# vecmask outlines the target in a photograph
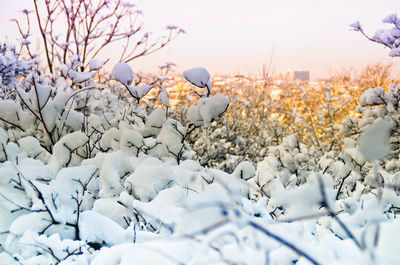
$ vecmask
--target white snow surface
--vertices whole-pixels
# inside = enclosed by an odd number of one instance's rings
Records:
[[[68,74],[71,79],[72,79],[73,83],[80,83],[84,82],[89,81],[95,76],[95,73],[93,72],[82,72],[71,70],[69,70]]]
[[[229,99],[221,93],[218,93],[213,96],[205,98],[200,98],[195,105],[190,106],[187,112],[187,117],[195,126],[199,126],[204,125],[205,127],[209,127],[212,121],[226,111],[229,105]]]
[[[167,90],[164,86],[161,86],[161,91],[159,95],[159,99],[162,105],[167,108],[170,106],[170,103]]]
[[[129,86],[127,87],[131,95],[132,95],[137,99],[141,99],[148,94],[148,93],[153,87],[153,85],[147,84],[146,85],[138,86]]]
[[[307,258],[296,254],[286,245],[282,245],[276,238],[288,242],[322,264],[364,264],[372,262],[369,252],[359,249],[338,224],[320,207],[321,195],[319,178],[322,178],[328,202],[334,211],[338,211],[333,200],[335,193],[333,182],[329,175],[316,174],[300,186],[285,187],[280,179],[274,178],[272,169],[258,167],[257,172],[249,161],[241,163],[233,174],[202,167],[195,161],[187,160],[179,164],[147,156],[117,151],[107,153],[99,153],[95,158],[86,160],[76,165],[57,169],[52,168],[55,175],[50,172],[30,176],[32,185],[23,179],[24,187],[33,191],[28,193],[11,188],[8,178],[18,179],[17,168],[25,176],[31,175],[37,168],[30,166],[30,170],[22,169],[32,164],[33,158],[18,161],[18,166],[9,162],[0,165],[0,212],[3,217],[0,222],[0,228],[10,232],[0,236],[0,242],[3,248],[0,257],[2,264],[11,260],[15,254],[23,264],[51,264],[55,258],[44,249],[50,248],[62,264],[174,264],[178,262],[197,264],[225,263],[264,264],[267,259],[276,264],[291,264],[297,260],[301,264],[308,264]],[[382,210],[380,202],[374,196],[364,196],[361,202],[352,200],[353,214],[344,210],[338,215],[359,241],[364,233],[367,250],[375,252],[374,260],[380,264],[393,264],[396,251],[395,244],[397,239],[398,221],[388,221]],[[268,169],[271,176],[266,185],[270,188],[268,196],[256,201],[249,199],[255,191],[251,186],[261,173],[266,174]],[[84,135],[72,135],[61,140],[72,148],[81,146],[85,141]],[[379,245],[374,249],[373,237],[376,224],[382,224]],[[38,194],[38,190],[41,194],[58,224],[51,225],[51,219]],[[56,147],[53,155],[60,163],[68,154],[60,155],[67,151]],[[34,201],[36,212],[23,211],[9,212],[18,207],[30,207],[30,201]],[[312,214],[323,214],[320,218],[294,222],[290,220]],[[26,147],[38,145],[27,137],[21,144]],[[76,239],[74,224],[78,219],[79,239]],[[383,197],[392,202],[395,195],[388,193]],[[77,255],[66,256],[67,251],[80,250]],[[88,247],[87,243],[98,245],[98,250]],[[47,174],[50,181],[39,180]],[[37,242],[27,249],[26,244],[30,242]],[[79,218],[75,210],[79,201]],[[272,220],[271,212],[280,217]],[[387,174],[388,182],[395,178]],[[285,142],[295,145],[291,138]],[[285,209],[280,214],[278,208]],[[42,254],[39,260],[37,251]]]
[[[92,59],[89,61],[89,65],[90,71],[96,71],[101,69],[106,62],[107,61],[103,61],[96,59]]]
[[[211,93],[212,86],[211,85],[210,75],[207,69],[206,69],[202,67],[197,67],[184,71],[183,75],[185,79],[194,85],[200,88],[206,88],[207,92],[206,96],[210,95]]]
[[[184,73],[183,74],[186,80],[187,80],[194,85],[201,88],[206,87],[210,79],[210,75],[206,68],[200,67],[196,67],[198,68],[194,68],[184,71]]]
[[[127,86],[128,86],[132,83],[133,77],[133,72],[132,68],[126,63],[120,62],[113,67],[112,74],[113,78],[123,84]]]
[[[368,126],[361,136],[359,149],[362,155],[367,159],[372,161],[374,160],[381,159],[385,158],[388,154],[390,149],[389,140],[390,131],[392,127],[390,121],[385,120],[381,120],[373,124]]]

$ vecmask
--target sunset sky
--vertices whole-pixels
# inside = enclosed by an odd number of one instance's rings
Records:
[[[307,0],[300,1],[296,0],[279,1],[265,0],[204,0],[200,1],[184,0],[137,0],[133,2],[143,11],[145,27],[156,35],[168,24],[174,24],[183,28],[188,33],[181,36],[159,53],[131,62],[132,67],[137,71],[152,72],[157,71],[157,66],[169,60],[177,64],[177,72],[196,66],[204,66],[213,74],[233,74],[260,75],[263,64],[269,64],[272,55],[272,63],[275,67],[275,73],[288,69],[310,70],[312,79],[324,78],[341,69],[350,67],[361,68],[366,65],[377,62],[394,62],[396,74],[400,75],[400,58],[392,59],[388,57],[389,50],[377,44],[369,42],[358,33],[350,30],[349,25],[358,19],[365,27],[367,33],[372,34],[380,27],[388,27],[380,22],[387,14],[400,12],[399,0],[337,0],[333,1]],[[0,37],[8,36],[10,40],[16,40],[16,26],[8,20],[19,15],[16,11],[26,8],[33,8],[32,0],[2,0],[0,12]]]

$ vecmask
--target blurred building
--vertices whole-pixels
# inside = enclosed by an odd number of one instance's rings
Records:
[[[282,72],[277,76],[277,80],[286,81],[303,81],[307,82],[310,81],[310,71],[304,70],[287,70]]]
[[[293,78],[295,81],[298,80],[305,81],[309,81],[310,79],[310,72],[308,71],[293,71]]]

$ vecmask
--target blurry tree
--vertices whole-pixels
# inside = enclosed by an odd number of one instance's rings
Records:
[[[43,45],[49,71],[53,74],[56,64],[65,64],[73,55],[77,55],[81,64],[81,71],[88,67],[90,59],[95,58],[108,46],[113,43],[121,43],[123,48],[119,56],[119,61],[128,62],[140,57],[151,54],[164,47],[185,30],[173,25],[167,25],[166,30],[167,34],[155,40],[150,39],[151,33],[144,31],[143,24],[138,21],[142,13],[131,1],[113,0],[33,0],[34,11],[26,9],[22,11],[25,18],[26,25],[24,28],[20,20],[14,19],[22,39],[22,44],[32,58],[38,57],[31,50],[30,46],[31,28],[33,23],[32,18],[36,21]]]
[[[368,65],[359,71],[357,71],[354,69],[344,69],[332,75],[329,81],[331,87],[339,92],[339,96],[347,95],[350,96],[350,101],[346,107],[347,111],[346,115],[356,108],[359,102],[361,96],[368,88],[375,87],[382,87],[386,90],[388,90],[391,83],[395,82],[391,76],[391,72],[393,65],[390,63],[386,64],[377,62],[379,63]]]
[[[372,87],[382,87],[386,89],[388,89],[389,85],[394,81],[390,76],[392,68],[392,64],[390,63],[386,64],[380,63],[376,63],[374,64],[368,65],[359,73],[357,77],[359,82],[359,86],[365,89],[365,90]]]

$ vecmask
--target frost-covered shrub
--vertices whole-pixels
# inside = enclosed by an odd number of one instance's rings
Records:
[[[143,118],[144,126],[139,126],[139,131],[145,138],[152,137],[157,139],[146,139],[143,149],[148,154],[161,158],[165,156],[172,156],[179,162],[183,156],[185,148],[185,141],[196,128],[202,126],[209,127],[210,123],[222,115],[227,109],[229,105],[229,99],[225,96],[219,93],[211,96],[211,87],[210,76],[207,70],[203,68],[196,68],[185,71],[184,76],[193,84],[200,87],[207,87],[207,93],[203,94],[195,93],[201,97],[196,104],[189,107],[187,111],[186,126],[184,126],[178,121],[167,117],[170,105],[167,88],[163,86],[161,80],[157,83],[145,84],[139,87],[137,83],[131,86],[131,83],[134,78],[134,73],[132,69],[128,64],[120,62],[115,65],[112,72],[113,78],[123,85],[126,89],[130,96],[136,100],[140,107],[141,100],[152,90],[160,88],[158,96],[159,102],[164,106],[166,110],[164,115],[162,109],[155,108],[149,116]]]
[[[88,103],[91,99],[93,92],[89,91],[97,86],[93,81],[93,74],[90,72],[76,72],[74,69],[80,65],[74,59],[71,63],[60,68],[60,74],[52,81],[45,75],[32,71],[20,82],[16,83],[14,92],[16,97],[14,101],[7,99],[0,100],[1,108],[4,110],[1,115],[0,120],[4,127],[8,129],[10,135],[13,135],[15,142],[24,136],[35,136],[40,142],[41,146],[49,152],[52,152],[52,148],[61,137],[71,132],[78,131],[85,127],[85,119],[88,114],[87,109]],[[74,90],[78,87],[80,90]]]
[[[259,195],[266,194],[268,195],[273,187],[271,188],[270,184],[275,186],[277,181],[281,187],[291,187],[299,185],[306,182],[311,172],[316,171],[316,165],[312,158],[311,153],[304,144],[300,143],[295,135],[291,135],[284,138],[282,144],[270,148],[268,154],[262,162],[258,163],[256,177],[252,180],[259,191]]]
[[[157,108],[148,115],[146,110],[138,104],[140,99],[144,97],[149,90],[155,86],[161,90],[159,97],[160,101],[168,111],[169,101],[167,90],[163,85],[157,84],[133,86],[124,83],[127,89],[125,93],[120,92],[116,95],[110,91],[116,91],[117,84],[113,84],[108,81],[95,83],[93,71],[83,72],[76,71],[81,65],[77,57],[72,57],[70,63],[59,66],[59,72],[50,79],[46,75],[35,72],[31,72],[26,78],[16,84],[15,95],[17,100],[6,99],[0,100],[2,111],[0,115],[0,124],[7,130],[7,134],[15,141],[27,136],[32,136],[39,140],[40,145],[46,153],[53,153],[60,139],[68,134],[80,131],[87,139],[79,151],[74,148],[65,147],[65,143],[59,143],[65,148],[70,149],[69,155],[78,155],[81,159],[95,156],[98,152],[122,150],[131,154],[150,153],[160,158],[165,157],[173,157],[178,161],[191,156],[187,151],[188,147],[184,143],[189,133],[193,131],[194,125],[188,123],[188,129],[177,121],[167,118],[166,112]],[[205,110],[204,113],[214,119],[216,110]],[[126,74],[124,68],[119,72],[114,69],[114,75],[119,78],[118,74]],[[92,65],[93,70],[97,70],[103,64],[98,62]],[[125,65],[129,71],[130,83],[133,78],[130,67]],[[66,166],[70,161],[64,161],[58,166]],[[103,87],[110,85],[110,89]],[[218,101],[212,104],[217,105]]]
[[[351,138],[347,142],[347,146],[350,150],[348,154],[355,161],[362,166],[369,161],[380,160],[384,163],[386,169],[392,172],[398,169],[393,160],[397,160],[399,156],[398,136],[399,106],[400,94],[399,96],[400,87],[391,84],[389,92],[385,92],[383,88],[379,87],[373,88],[369,88],[362,96],[360,100],[360,104],[356,111],[361,114],[361,118],[353,118],[349,117],[344,120],[340,133],[346,137]],[[361,157],[357,158],[358,153]]]
[[[380,197],[358,183],[352,190],[355,173],[347,174],[350,165],[337,158],[334,151],[327,154],[319,161],[315,161],[316,156],[294,135],[284,137],[280,144],[265,150],[266,159],[255,167],[254,161],[231,163],[233,174],[200,165],[199,161],[191,160],[190,145],[180,152],[189,130],[196,128],[166,117],[164,109],[156,109],[149,114],[130,96],[120,99],[109,90],[86,90],[77,94],[76,102],[86,107],[83,130],[69,133],[57,140],[50,155],[33,136],[22,137],[14,143],[10,124],[0,129],[0,154],[3,162],[0,167],[0,263],[47,264],[64,264],[143,263],[152,262],[162,264],[191,263],[208,264],[217,262],[222,263],[265,264],[267,260],[277,264],[309,263],[328,264],[355,262],[362,264],[370,262],[391,263],[396,249],[390,247],[397,239],[396,207],[400,207],[396,187],[386,185]],[[215,148],[214,155],[228,147],[216,147],[222,140],[225,128],[218,129],[218,121],[213,121],[207,129],[191,132],[196,133],[210,132],[209,144]],[[397,174],[380,171],[386,183],[399,183]],[[236,136],[241,146],[246,148],[246,138]],[[347,139],[346,146],[356,146],[356,139]],[[40,100],[32,101],[30,106],[40,105]]]
[[[190,122],[191,122],[196,126],[200,126],[204,125],[205,127],[209,127],[212,120],[218,117],[228,109],[229,103],[229,99],[225,96],[219,93],[218,93],[213,96],[206,98],[200,98],[195,105],[190,106],[187,112],[187,116]]]
[[[250,199],[254,191],[255,168],[249,163],[241,163],[233,174],[202,167],[196,161],[186,160],[180,164],[162,161],[145,155],[138,156],[120,151],[97,154],[94,158],[84,160],[76,165],[53,172],[50,165],[44,165],[41,161],[27,157],[23,151],[15,150],[16,158],[0,165],[0,210],[2,214],[0,229],[5,232],[0,235],[1,252],[0,259],[1,263],[45,264],[60,263],[97,264],[121,262],[154,262],[166,264],[180,262],[208,263],[217,261],[222,262],[253,264],[264,264],[267,259],[279,264],[289,264],[299,260],[325,264],[350,261],[364,263],[371,260],[370,252],[375,253],[374,259],[383,262],[392,260],[391,248],[385,248],[397,235],[396,229],[397,222],[383,214],[375,197],[364,195],[363,203],[348,199],[335,201],[336,189],[329,174],[311,173],[303,184],[283,185],[279,177],[269,182],[269,190],[255,201]],[[378,248],[374,246],[373,236],[377,222],[381,223]],[[295,220],[304,216],[317,216],[313,219],[302,222]],[[345,224],[334,221],[330,214],[338,211],[337,217]],[[257,174],[269,169],[258,168]],[[285,140],[286,145],[290,145],[290,140]],[[369,235],[363,239],[362,233]]]
[[[348,117],[342,121],[344,122],[339,132],[346,137],[344,141],[345,145],[343,150],[337,158],[332,154],[327,154],[318,162],[322,171],[332,174],[338,188],[336,199],[352,198],[356,200],[362,200],[363,197],[372,194],[380,200],[381,206],[386,214],[396,212],[396,208],[399,203],[396,193],[397,187],[397,176],[399,168],[398,162],[399,158],[398,133],[399,115],[398,111],[399,103],[399,97],[398,92],[400,88],[391,84],[389,92],[385,92],[382,87],[370,88],[361,96],[360,104],[356,111],[360,113],[361,117]]]
[[[20,61],[19,55],[16,50],[16,47],[12,45],[10,46],[4,43],[0,43],[0,88],[4,89],[13,85],[17,82],[17,78],[21,76],[26,76],[29,72],[33,64]]]

